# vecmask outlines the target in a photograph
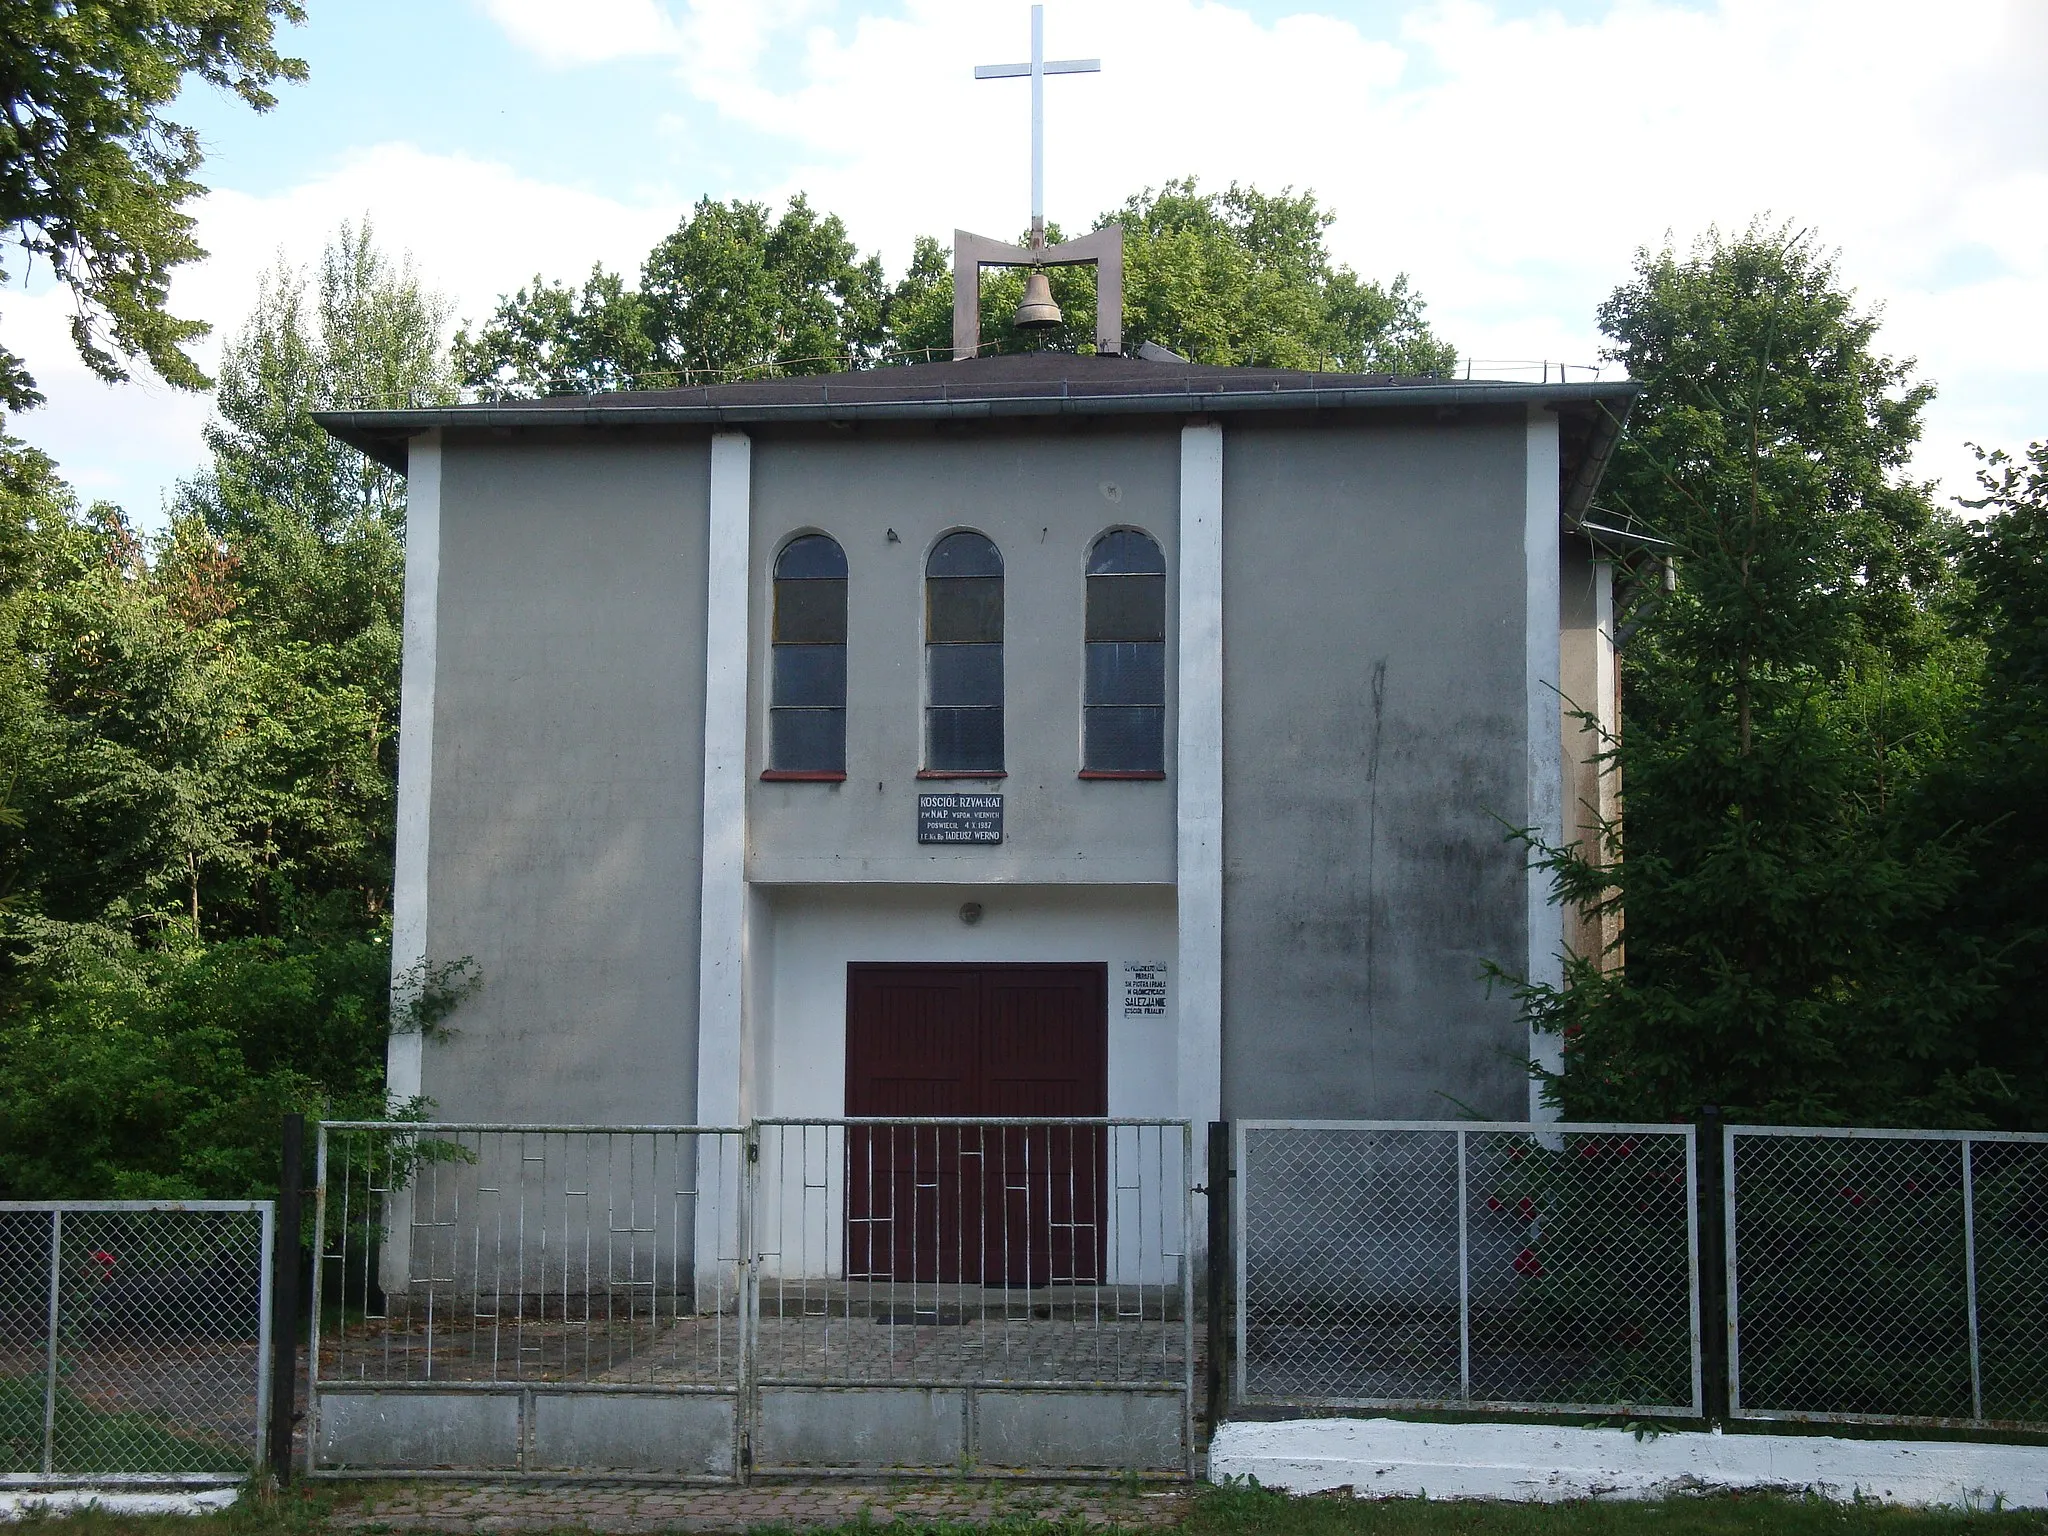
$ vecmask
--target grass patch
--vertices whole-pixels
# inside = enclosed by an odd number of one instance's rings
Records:
[[[248,1470],[250,1450],[211,1435],[177,1432],[157,1419],[144,1415],[106,1412],[96,1408],[60,1383],[54,1408],[54,1470],[71,1475],[106,1472],[157,1473],[239,1473]],[[39,1377],[0,1380],[0,1473],[42,1472],[44,1420],[44,1380]]]
[[[1550,1505],[1418,1499],[1361,1500],[1345,1495],[1294,1497],[1264,1489],[1230,1488],[1204,1489],[1194,1501],[1184,1536],[1867,1536],[1940,1536],[1951,1531],[1976,1536],[2048,1536],[2048,1515],[2036,1510],[1984,1513],[1907,1509],[1761,1494],[1697,1496],[1651,1501],[1577,1501]]]

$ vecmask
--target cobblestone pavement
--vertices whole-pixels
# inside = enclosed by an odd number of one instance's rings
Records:
[[[1042,1520],[1098,1528],[1162,1528],[1180,1523],[1189,1495],[1185,1490],[1075,1484],[910,1482],[868,1483],[838,1481],[707,1488],[589,1483],[431,1483],[378,1488],[330,1518],[330,1526],[354,1532],[586,1530],[596,1532],[745,1532],[763,1528],[801,1530],[836,1527],[866,1520],[878,1525]]]

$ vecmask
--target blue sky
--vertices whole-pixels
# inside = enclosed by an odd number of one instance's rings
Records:
[[[1595,361],[1595,306],[1626,274],[1633,249],[1770,214],[1816,228],[1866,302],[1885,306],[1884,344],[1939,383],[1920,470],[1966,489],[1969,439],[2010,446],[2048,434],[2048,20],[2040,0],[1637,0],[1381,0],[1377,3],[1048,0],[1048,52],[1102,56],[1106,72],[1049,84],[1048,212],[1071,225],[1170,175],[1314,188],[1339,215],[1331,240],[1339,256],[1370,276],[1409,272],[1444,335],[1477,359]],[[578,277],[593,261],[629,268],[699,195],[782,199],[802,188],[898,268],[917,233],[1014,232],[1027,216],[1024,85],[971,80],[971,65],[1024,56],[1027,0],[309,0],[310,22],[284,39],[313,71],[262,118],[202,87],[181,104],[209,146],[200,234],[212,257],[178,278],[174,304],[230,333],[274,261],[309,262],[340,219],[365,217],[467,318],[531,275]],[[10,428],[53,452],[85,496],[110,496],[150,523],[174,480],[198,467],[207,403],[146,380],[112,390],[87,378],[64,344],[62,296],[33,286],[0,292],[0,329],[34,364],[51,401]]]

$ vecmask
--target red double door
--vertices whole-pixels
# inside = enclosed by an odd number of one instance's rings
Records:
[[[1107,1135],[1099,1126],[987,1127],[957,1125],[853,1127],[846,1141],[847,1274],[851,1278],[989,1285],[1092,1284],[1103,1279],[1108,1191]],[[1107,968],[1102,965],[861,965],[849,966],[846,1106],[849,1116],[926,1117],[1099,1117],[1107,1114]]]

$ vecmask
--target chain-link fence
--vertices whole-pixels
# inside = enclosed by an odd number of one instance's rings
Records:
[[[270,1202],[8,1202],[0,1202],[0,1474],[7,1482],[70,1483],[217,1481],[245,1477],[262,1462],[267,1400],[273,1210]]]
[[[1731,1413],[1744,1418],[1946,1423],[2033,1428],[2048,1426],[2048,1135],[1732,1127],[1726,1130]]]
[[[1543,1410],[1695,1415],[1701,1411],[1695,1140],[1689,1126],[1240,1121],[1236,1127],[1236,1400],[1250,1404]]]

